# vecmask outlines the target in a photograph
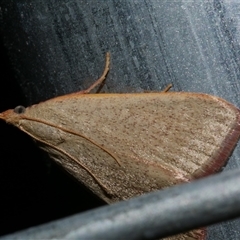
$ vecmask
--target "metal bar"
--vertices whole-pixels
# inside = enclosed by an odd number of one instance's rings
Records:
[[[164,237],[207,225],[234,218],[240,215],[240,170],[233,170],[205,178],[188,184],[184,184],[141,196],[130,200],[103,207],[80,214],[39,226],[0,238],[1,240],[12,239],[90,239],[154,239]]]

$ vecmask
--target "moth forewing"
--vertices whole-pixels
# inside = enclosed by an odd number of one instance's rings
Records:
[[[239,109],[221,99],[204,94],[178,93],[168,93],[111,94],[81,94],[71,95],[71,98],[59,97],[28,108],[20,114],[13,111],[7,114],[9,119],[14,119],[13,123],[41,143],[41,147],[46,150],[49,154],[69,172],[101,198],[109,203],[167,187],[177,183],[189,181],[195,178],[210,174],[219,170],[226,163],[226,158],[231,152],[239,137]]]

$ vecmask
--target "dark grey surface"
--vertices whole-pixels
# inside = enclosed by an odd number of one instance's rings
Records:
[[[65,1],[19,1],[1,0],[1,13],[3,38],[17,77],[19,85],[27,103],[32,104],[56,96],[86,88],[100,75],[104,64],[104,53],[110,50],[112,58],[110,72],[103,90],[109,92],[133,92],[147,90],[160,90],[170,83],[174,84],[174,91],[202,92],[216,95],[225,99],[240,107],[239,94],[239,17],[238,13],[239,3],[232,1],[162,1]],[[209,228],[209,239],[238,239],[240,235],[239,230],[239,219]],[[239,168],[240,150],[238,145],[225,169]]]
[[[103,207],[64,219],[0,238],[1,240],[40,239],[136,239],[146,239],[151,240],[158,239],[190,229],[214,223],[218,219],[223,221],[240,215],[240,187],[235,183],[240,181],[240,170],[238,169],[213,176],[190,183],[181,185],[164,190],[141,196],[137,198]]]

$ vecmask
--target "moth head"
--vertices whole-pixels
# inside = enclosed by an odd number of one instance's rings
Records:
[[[23,114],[26,110],[27,109],[23,106],[20,105],[18,106],[13,109],[14,113],[21,114]]]
[[[22,106],[17,106],[16,108],[8,110],[4,112],[0,113],[0,119],[2,119],[9,123],[14,125],[17,126],[19,125],[19,122],[23,115],[24,115],[26,108]]]

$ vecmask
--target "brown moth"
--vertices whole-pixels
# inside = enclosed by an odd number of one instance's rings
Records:
[[[107,54],[106,63],[103,75],[87,90],[54,98],[27,108],[19,106],[14,109],[8,110],[0,114],[0,118],[14,125],[37,141],[42,149],[46,151],[52,158],[94,193],[108,203],[119,201],[184,182],[190,181],[219,171],[226,162],[240,136],[240,110],[231,104],[220,98],[200,93],[172,92],[148,93],[124,94],[89,94],[89,92],[104,80],[109,70],[109,54]],[[175,239],[204,239],[204,231],[200,229],[172,238]]]

